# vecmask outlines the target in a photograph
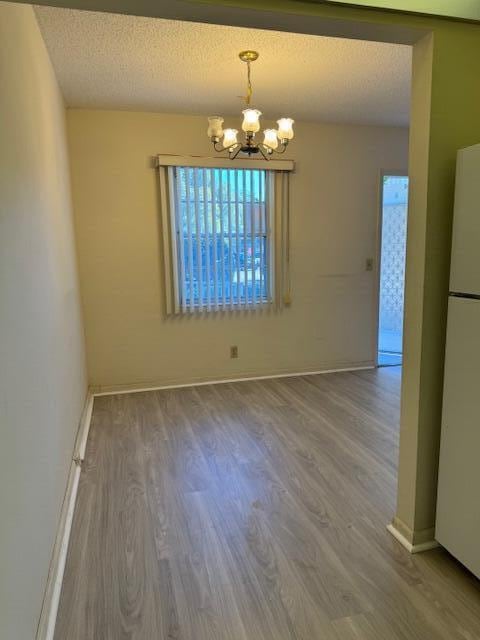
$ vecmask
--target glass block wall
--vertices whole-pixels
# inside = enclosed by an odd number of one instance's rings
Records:
[[[404,294],[406,243],[407,211],[408,205],[408,177],[402,176],[385,176],[383,186],[382,242],[380,282],[379,352],[402,353],[402,341]]]

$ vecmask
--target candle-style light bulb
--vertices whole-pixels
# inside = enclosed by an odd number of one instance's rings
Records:
[[[277,136],[279,140],[291,140],[294,136],[293,128],[294,120],[290,118],[282,118],[277,121],[278,125],[278,129]]]
[[[221,116],[209,116],[208,119],[208,125],[207,134],[209,138],[221,138],[223,135],[223,129],[222,127],[224,120]]]
[[[242,130],[247,133],[254,133],[258,132],[260,128],[260,124],[259,119],[262,114],[258,109],[248,108],[244,110],[243,109],[242,113],[244,117],[242,124]]]
[[[273,150],[277,148],[278,146],[277,131],[274,129],[268,129],[264,130],[264,139],[263,144],[268,148]]]
[[[238,130],[230,128],[224,129],[223,145],[225,148],[237,144],[237,138]]]

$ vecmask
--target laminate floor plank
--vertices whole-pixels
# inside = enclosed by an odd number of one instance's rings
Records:
[[[442,549],[411,557],[385,530],[395,508],[400,390],[400,368],[241,382],[96,397],[85,462],[82,469],[54,640],[480,640],[480,583]]]

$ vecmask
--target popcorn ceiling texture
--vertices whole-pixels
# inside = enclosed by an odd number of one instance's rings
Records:
[[[245,68],[237,56],[240,50],[248,48],[259,50],[261,58],[253,65],[254,102],[270,120],[289,114],[297,120],[406,126],[409,120],[411,50],[408,46],[196,23],[46,7],[35,7],[36,15],[67,104],[71,107],[201,114],[220,113],[237,117],[226,124],[234,126],[243,103],[239,96],[245,93]]]

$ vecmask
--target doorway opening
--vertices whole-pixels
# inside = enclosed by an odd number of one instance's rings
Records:
[[[408,197],[408,175],[396,173],[383,173],[381,186],[380,253],[378,339],[377,344],[377,366],[393,366],[402,364],[405,273]]]

